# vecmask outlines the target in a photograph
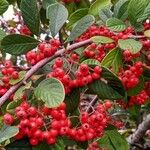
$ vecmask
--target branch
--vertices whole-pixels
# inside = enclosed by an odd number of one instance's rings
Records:
[[[135,145],[136,143],[140,142],[140,141],[144,136],[146,132],[150,127],[150,114],[148,115],[147,116],[144,121],[140,124],[139,125],[136,131],[131,135],[130,136],[128,140],[128,141],[131,145]]]
[[[28,71],[27,72],[23,80],[18,83],[10,88],[0,99],[0,106],[2,106],[5,101],[14,93],[18,90],[18,88],[24,84],[34,73],[38,71],[38,69],[42,67],[49,62],[56,58],[64,55],[66,51],[70,51],[86,45],[91,43],[93,42],[89,39],[78,43],[73,44],[67,47],[66,49],[64,48],[56,52],[52,57],[48,58],[46,58],[42,60],[35,65]]]

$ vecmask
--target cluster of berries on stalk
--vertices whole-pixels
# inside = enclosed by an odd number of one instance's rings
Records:
[[[3,96],[12,85],[11,86],[10,80],[17,80],[19,78],[19,74],[18,72],[14,67],[11,61],[6,61],[5,60],[4,65],[2,65],[1,73],[2,75],[1,79],[2,83],[0,85],[0,97]]]
[[[127,90],[128,89],[129,89],[134,87],[138,85],[140,80],[141,79],[139,79],[143,72],[143,67],[141,62],[137,62],[132,66],[130,66],[127,70],[123,70],[119,73],[119,77],[123,83],[123,84]]]
[[[26,55],[27,62],[32,65],[34,65],[40,61],[41,60],[47,57],[50,57],[54,55],[57,51],[60,46],[60,42],[59,40],[51,39],[51,40],[47,42],[43,42],[38,45],[38,50],[36,51],[29,51]]]
[[[64,65],[62,58],[57,58],[53,66],[53,70],[46,76],[49,78],[54,77],[60,80],[63,84],[64,85],[66,94],[70,92],[72,88],[82,87],[93,82],[93,81],[101,78],[102,70],[102,68],[98,66],[95,66],[93,69],[91,68],[86,64],[80,64],[78,69],[75,73],[75,74],[74,78],[72,78],[70,73],[67,70],[66,72],[64,67],[63,69],[63,63]]]
[[[78,116],[81,124],[76,127],[72,127],[70,118],[67,116],[66,111],[66,104],[63,102],[59,107],[55,108],[48,108],[45,106],[41,106],[37,108],[33,106],[30,105],[27,101],[23,101],[20,106],[16,107],[14,115],[7,113],[4,115],[3,119],[5,124],[9,125],[13,125],[16,121],[17,119],[19,131],[15,138],[17,139],[21,139],[25,137],[28,137],[31,144],[31,145],[35,146],[39,144],[40,142],[44,141],[48,144],[55,144],[57,140],[58,136],[67,136],[71,139],[82,142],[85,141],[91,140],[95,138],[103,136],[105,128],[106,128],[110,118],[107,112],[107,110],[111,108],[112,104],[109,102],[100,103],[96,106],[95,111],[90,114],[87,112],[81,112],[80,116]]]

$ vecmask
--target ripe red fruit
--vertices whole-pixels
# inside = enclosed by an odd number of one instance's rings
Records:
[[[15,70],[12,74],[12,78],[14,79],[18,79],[19,77],[19,73],[16,71]]]
[[[12,125],[14,122],[14,118],[11,114],[7,113],[5,114],[3,120],[4,118],[4,123],[8,125]]]

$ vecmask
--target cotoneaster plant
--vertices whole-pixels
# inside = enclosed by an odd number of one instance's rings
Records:
[[[1,52],[0,67],[0,147],[7,149],[17,148],[21,149],[46,150],[63,150],[68,149],[99,150],[117,150],[140,149],[146,149],[150,147],[149,139],[150,121],[149,109],[150,105],[149,101],[150,97],[150,6],[150,2],[146,0],[79,0],[20,0],[0,0],[0,48]],[[13,6],[14,12],[12,19],[6,21],[3,15],[8,8],[10,4]]]

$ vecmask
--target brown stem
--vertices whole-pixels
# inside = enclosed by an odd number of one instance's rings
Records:
[[[37,71],[38,71],[38,69],[42,67],[49,62],[56,58],[56,57],[63,56],[65,52],[69,50],[69,51],[72,50],[73,50],[86,45],[91,43],[93,42],[89,39],[78,43],[73,44],[69,46],[65,49],[62,49],[56,52],[55,55],[51,56],[53,57],[47,58],[46,58],[42,60],[35,65],[28,71],[27,72],[23,80],[18,83],[10,88],[0,99],[0,106],[2,106],[2,105],[10,96],[11,95],[17,91],[17,89],[25,83],[26,83],[27,80]]]
[[[136,131],[131,135],[130,136],[128,140],[128,141],[131,145],[135,145],[136,143],[140,142],[140,141],[144,136],[146,132],[150,127],[150,114],[148,115],[147,116],[144,121],[140,124],[139,125]]]

